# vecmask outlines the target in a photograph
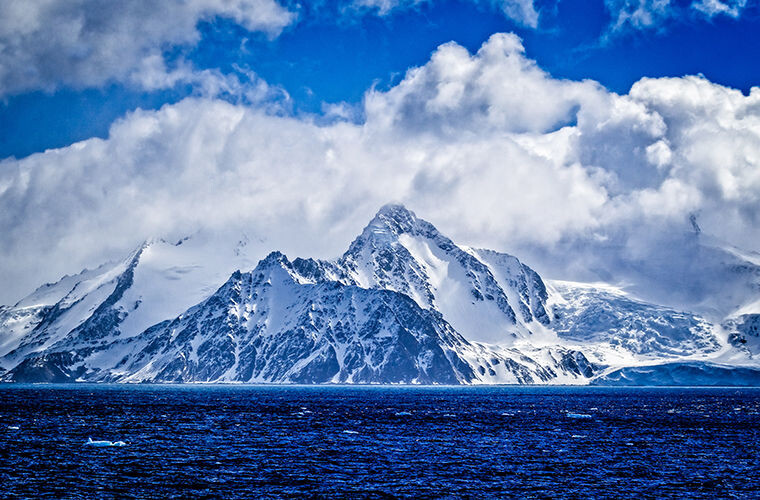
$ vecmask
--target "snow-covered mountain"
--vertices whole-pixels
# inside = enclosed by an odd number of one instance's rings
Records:
[[[32,353],[50,350],[62,350],[136,335],[155,323],[178,314],[212,294],[223,280],[236,269],[251,265],[254,261],[249,258],[248,240],[244,237],[231,245],[212,234],[197,234],[175,242],[156,240],[145,242],[123,260],[104,264],[93,270],[84,270],[77,275],[66,276],[57,282],[43,285],[13,306],[0,306],[0,368],[10,368]]]
[[[550,285],[553,300],[550,306],[553,318],[552,327],[559,338],[584,344],[603,344],[622,352],[626,352],[644,358],[660,359],[687,356],[697,353],[709,354],[721,350],[721,341],[714,326],[699,316],[632,299],[621,290],[611,286],[552,281]]]
[[[400,292],[410,297],[421,307],[439,311],[456,330],[470,340],[510,346],[516,339],[527,338],[542,332],[549,319],[544,307],[547,297],[544,285],[537,273],[511,256],[488,251],[478,251],[456,245],[450,239],[439,233],[433,225],[416,217],[412,212],[398,205],[389,205],[382,208],[342,257],[335,262],[322,264],[324,268],[333,272],[329,277],[365,288],[379,288]]]
[[[744,371],[737,381],[760,380],[754,354],[757,324],[743,316],[719,327],[696,315],[638,301],[612,286],[544,281],[536,272],[511,255],[459,246],[401,205],[384,206],[341,257],[334,260],[293,259],[274,251],[249,272],[250,261],[238,249],[220,252],[199,237],[171,244],[159,240],[142,246],[122,262],[112,263],[42,287],[14,306],[0,308],[0,363],[6,381],[220,382],[285,383],[587,383],[603,380],[620,383],[650,380],[631,368],[679,366],[678,375],[702,370],[705,380],[727,380],[719,375],[740,365]],[[674,369],[658,368],[653,371],[673,377]]]
[[[514,382],[551,379],[557,376],[531,360],[513,361],[522,353],[505,350],[493,351],[467,341],[433,309],[424,309],[404,294],[378,288],[370,289],[323,279],[312,274],[314,261],[298,260],[292,263],[282,254],[274,252],[249,273],[236,272],[215,294],[175,319],[157,325],[135,338],[84,354],[82,360],[89,371],[87,378],[121,381],[226,381],[315,383],[334,382],[357,383],[469,383],[494,379]],[[563,356],[578,357],[585,369],[588,364],[580,353],[558,350],[559,361],[576,372],[578,362],[565,360]],[[110,370],[113,359],[120,359],[118,366]]]

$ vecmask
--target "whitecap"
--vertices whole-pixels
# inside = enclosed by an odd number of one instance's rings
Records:
[[[88,440],[85,444],[86,446],[103,447],[121,447],[126,446],[126,443],[122,441],[115,441],[115,442],[104,440],[93,440],[89,437]]]
[[[580,419],[590,419],[593,417],[589,414],[587,414],[577,413],[567,412],[566,415],[567,418]]]

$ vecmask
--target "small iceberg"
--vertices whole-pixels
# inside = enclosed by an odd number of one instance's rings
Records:
[[[591,419],[593,415],[587,414],[575,413],[567,412],[566,415],[567,418],[580,419]]]
[[[88,441],[84,444],[87,446],[102,447],[121,447],[126,446],[126,443],[122,441],[115,441],[115,442],[104,440],[97,440],[95,441],[88,437]]]

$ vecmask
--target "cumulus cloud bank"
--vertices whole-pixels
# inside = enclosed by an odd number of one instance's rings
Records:
[[[259,31],[276,37],[296,16],[273,0],[140,0],[103,3],[98,0],[68,0],[64,2],[53,0],[7,0],[0,3],[0,97],[30,90],[54,90],[60,86],[70,86],[78,88],[97,86],[113,81],[128,81],[148,89],[171,87],[179,81],[193,81],[193,73],[186,63],[169,68],[162,52],[171,46],[195,44],[200,40],[197,22],[221,17],[230,19],[251,31]]]
[[[338,255],[379,206],[390,201],[403,202],[459,241],[513,252],[558,277],[602,277],[673,248],[690,229],[689,217],[696,217],[703,230],[741,246],[754,247],[760,239],[760,87],[746,95],[699,77],[641,79],[626,96],[612,93],[594,81],[557,80],[526,58],[522,44],[514,34],[496,34],[474,54],[452,42],[439,47],[424,66],[410,70],[398,85],[386,91],[370,90],[363,98],[363,123],[340,121],[321,126],[310,118],[274,115],[261,108],[210,98],[191,97],[156,111],[134,111],[113,125],[107,139],[92,139],[60,149],[0,162],[0,281],[8,283],[1,301],[10,301],[40,282],[119,254],[148,236],[181,235],[203,228],[245,228],[246,233],[267,238],[267,245],[295,255]]]

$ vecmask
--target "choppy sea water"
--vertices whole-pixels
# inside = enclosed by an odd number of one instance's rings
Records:
[[[653,388],[473,387],[468,388],[221,386],[0,386],[0,497],[106,498],[111,497],[161,498],[172,497],[438,497],[605,498],[638,497],[758,498],[760,494],[760,389]],[[87,439],[125,442],[125,447],[103,447],[86,445]]]

